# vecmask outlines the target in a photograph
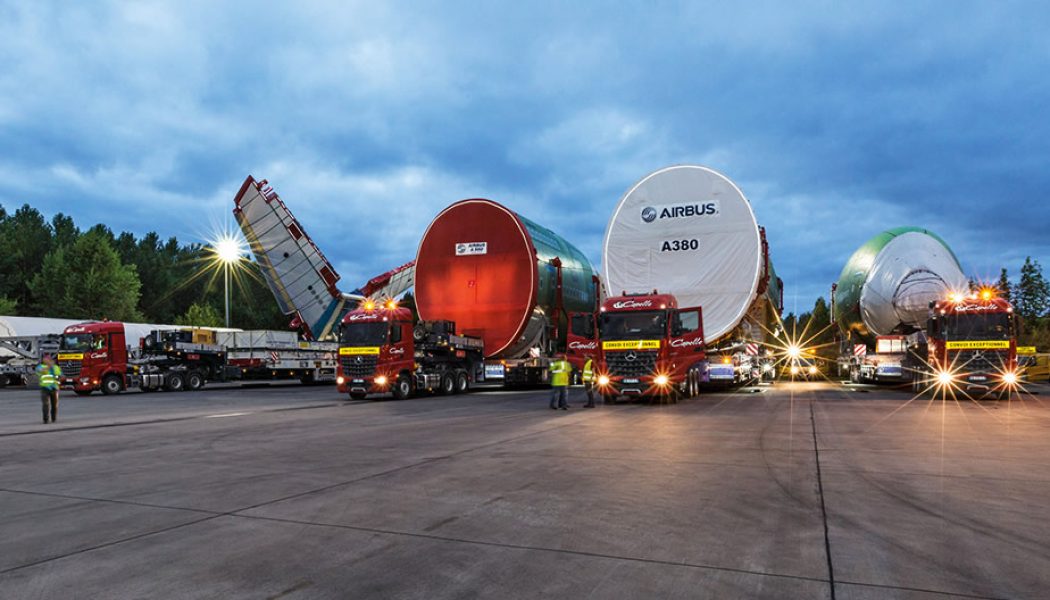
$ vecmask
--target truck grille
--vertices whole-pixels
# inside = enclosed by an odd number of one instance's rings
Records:
[[[655,370],[657,352],[627,351],[625,352],[613,352],[606,354],[606,360],[610,375],[632,378],[651,375]]]
[[[979,372],[986,373],[1003,371],[1006,367],[1007,354],[1004,352],[997,352],[993,350],[967,350],[965,351],[960,351],[948,357],[954,366],[965,372]]]
[[[58,361],[59,368],[60,368],[64,377],[76,377],[80,375],[82,363],[78,360],[67,360],[65,361]]]
[[[346,356],[342,357],[340,362],[344,376],[349,377],[358,378],[369,377],[373,375],[376,369],[378,357],[373,355],[358,355],[354,356]]]

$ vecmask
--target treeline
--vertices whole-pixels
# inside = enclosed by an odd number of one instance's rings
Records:
[[[117,234],[101,223],[83,232],[69,216],[60,213],[47,220],[39,211],[27,204],[10,214],[0,205],[0,314],[75,319],[98,319],[209,326],[220,326],[224,324],[223,273],[210,261],[211,251],[199,243],[182,244],[174,237],[164,238],[152,231],[139,238],[129,231]],[[284,329],[288,319],[281,315],[271,292],[263,282],[254,263],[243,261],[231,289],[231,326],[247,329]]]

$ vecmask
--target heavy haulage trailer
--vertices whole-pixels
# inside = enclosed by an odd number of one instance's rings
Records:
[[[62,334],[57,359],[63,373],[62,385],[80,395],[88,395],[95,391],[113,395],[134,387],[146,391],[165,390],[170,391],[199,390],[208,383],[241,380],[296,379],[306,383],[334,382],[336,377],[336,354],[338,347],[336,343],[300,341],[294,332],[228,330],[146,325],[104,321],[70,325]]]

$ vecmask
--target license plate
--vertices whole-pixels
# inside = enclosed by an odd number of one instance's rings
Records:
[[[984,376],[972,376],[968,378],[970,379],[968,380],[975,381],[986,381],[988,377]]]
[[[635,378],[625,378],[624,380],[623,378],[623,383],[628,384],[635,384],[639,383],[639,380]]]
[[[364,380],[362,379],[354,379],[353,378],[352,383],[364,383]]]

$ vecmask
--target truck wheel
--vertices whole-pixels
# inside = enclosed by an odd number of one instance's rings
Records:
[[[186,379],[186,385],[189,391],[197,391],[202,389],[205,385],[205,380],[202,374],[196,371],[194,371],[189,373]]]
[[[403,375],[398,377],[392,389],[393,397],[400,400],[408,398],[411,394],[412,390],[410,379]]]
[[[469,389],[469,380],[468,376],[466,372],[458,372],[456,379],[456,389],[457,393],[466,393]]]
[[[115,375],[108,375],[103,378],[101,387],[104,395],[112,395],[119,394],[123,387],[121,379]]]
[[[362,400],[366,398],[367,394],[368,393],[362,392],[350,392],[349,395],[351,399],[356,400]]]
[[[440,386],[440,395],[450,395],[454,393],[456,389],[456,383],[452,373],[446,373],[442,375]]]
[[[166,386],[166,390],[175,392],[184,391],[185,387],[185,379],[181,373],[171,373],[167,379]]]

